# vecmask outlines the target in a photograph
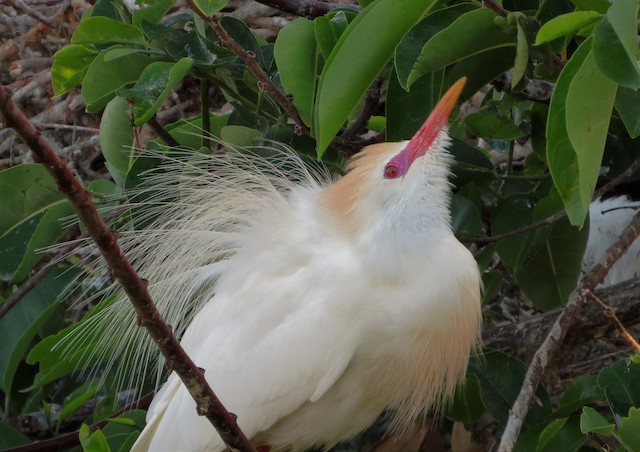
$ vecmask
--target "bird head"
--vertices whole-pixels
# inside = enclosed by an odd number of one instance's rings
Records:
[[[436,225],[450,229],[449,199],[451,189],[449,179],[451,158],[446,149],[449,143],[447,123],[449,116],[465,85],[466,78],[462,78],[453,84],[440,100],[424,123],[410,140],[396,143],[381,143],[366,147],[350,161],[348,174],[326,190],[326,197],[333,208],[337,210],[335,217],[351,231],[360,234],[382,228],[385,233],[393,233],[396,227],[421,229]]]

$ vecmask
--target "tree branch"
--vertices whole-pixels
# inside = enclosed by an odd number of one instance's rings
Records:
[[[520,392],[510,412],[508,421],[502,436],[498,452],[509,452],[513,450],[537,386],[540,382],[549,362],[558,352],[566,336],[567,332],[576,321],[580,312],[583,308],[587,291],[593,291],[598,283],[602,281],[612,266],[626,251],[633,242],[640,234],[640,212],[633,217],[631,222],[625,229],[616,243],[609,247],[602,257],[599,263],[590,270],[582,279],[578,287],[570,295],[569,300],[556,320],[545,340],[536,352],[528,369]]]
[[[225,409],[204,378],[204,371],[198,368],[186,353],[172,332],[170,327],[165,323],[147,291],[147,286],[136,273],[127,257],[123,253],[115,236],[100,217],[89,195],[65,164],[12,100],[5,88],[0,84],[0,109],[6,120],[6,124],[13,128],[34,153],[34,158],[45,166],[56,182],[59,190],[68,198],[108,264],[113,276],[117,279],[129,297],[138,315],[139,322],[149,333],[166,359],[168,367],[177,373],[196,402],[198,413],[207,417],[228,446],[244,451],[254,451],[254,448],[238,427],[234,416]]]
[[[298,16],[305,17],[311,19],[324,15],[336,9],[347,9],[360,12],[362,8],[352,5],[344,5],[322,1],[308,0],[257,0],[258,2]]]

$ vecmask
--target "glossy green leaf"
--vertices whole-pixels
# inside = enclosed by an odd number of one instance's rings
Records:
[[[133,87],[128,89],[121,89],[117,91],[118,95],[122,97],[134,99],[132,109],[135,118],[134,123],[137,126],[141,126],[154,116],[171,92],[174,87],[190,72],[194,62],[191,58],[183,58],[174,63],[162,62],[155,62],[147,65]]]
[[[578,49],[567,63],[562,71],[552,94],[547,121],[547,160],[554,183],[562,199],[572,224],[581,225],[587,214],[591,196],[581,183],[581,177],[577,155],[572,145],[567,132],[567,100],[574,77],[580,70],[584,62],[591,52],[591,41],[587,39]],[[597,93],[589,93],[593,96]]]
[[[568,419],[567,417],[554,420],[547,425],[540,434],[538,444],[536,448],[536,452],[539,452],[545,450],[548,444],[553,441],[557,433],[563,428],[566,423]]]
[[[107,17],[90,17],[80,23],[71,39],[71,44],[89,44],[93,45],[102,44],[129,44],[146,45],[146,40],[143,33],[138,27],[120,22]]]
[[[515,199],[504,204],[494,217],[492,225],[492,235],[499,235],[522,227],[532,222],[533,216],[533,207],[527,200],[521,199]],[[536,240],[536,233],[529,233],[517,236],[505,238],[499,241],[497,247],[497,252],[503,263],[513,271],[516,271],[530,256],[532,247]]]
[[[144,427],[146,412],[142,410],[131,410],[115,418],[110,418],[108,424],[102,430],[109,445],[112,450],[125,452],[131,450],[131,446],[139,434],[139,431]]]
[[[388,87],[387,97],[385,105],[386,109],[387,126],[386,139],[391,142],[410,139],[424,122],[445,90],[444,71],[437,71],[426,75],[416,81],[412,86],[410,92],[405,91],[400,84],[398,78],[391,74]]]
[[[597,68],[593,53],[588,53],[571,81],[566,98],[566,127],[568,136],[577,158],[582,209],[587,210],[598,178],[616,92],[617,85],[606,77]]]
[[[314,23],[306,19],[298,18],[280,31],[276,40],[274,51],[274,55],[279,71],[281,83],[287,93],[293,95],[293,102],[305,124],[312,125],[313,106],[316,84],[316,76],[318,69],[318,59]]]
[[[43,165],[37,164],[23,164],[0,171],[0,216],[0,237],[20,223],[59,202],[64,197],[58,192],[56,184]]]
[[[496,112],[480,111],[481,112],[472,113],[465,117],[464,123],[471,133],[475,136],[491,140],[513,140],[524,136],[525,132],[515,125],[512,120]]]
[[[2,450],[14,448],[31,443],[31,439],[18,430],[11,426],[3,422],[0,422],[0,450]]]
[[[94,48],[83,45],[74,45],[70,44],[57,51],[54,55],[54,61],[51,68],[51,83],[55,94],[60,95],[68,91],[81,83],[90,65],[98,53]]]
[[[585,406],[582,411],[580,419],[580,428],[583,433],[595,433],[608,436],[614,431],[615,425],[611,423],[603,416],[591,407]]]
[[[104,381],[100,380],[93,380],[78,387],[65,398],[61,407],[58,417],[58,422],[61,423],[70,415],[80,408],[87,402],[96,396],[96,394],[104,385]]]
[[[637,384],[640,379],[640,364],[631,362],[633,361],[626,359],[617,362],[611,366],[600,371],[598,378],[598,385],[604,390],[611,408],[613,412],[624,417],[632,406],[640,406],[640,385]]]
[[[543,24],[538,32],[534,45],[540,45],[576,32],[582,28],[598,20],[602,15],[595,11],[576,11],[569,13],[560,15]]]
[[[617,90],[614,106],[625,126],[628,133],[631,138],[637,138],[640,134],[640,91],[620,86],[619,86]]]
[[[523,452],[533,450],[537,452],[578,452],[589,438],[580,431],[579,420],[578,416],[572,416],[552,420],[545,425],[544,423],[524,433],[519,439],[514,452]]]
[[[418,80],[421,76],[416,67],[418,59],[423,51],[425,44],[435,35],[449,26],[463,14],[478,8],[477,5],[470,3],[461,3],[437,10],[429,14],[421,21],[409,30],[402,39],[396,48],[395,53],[395,67],[398,80],[404,90],[408,91],[411,85]]]
[[[612,4],[603,20],[593,31],[593,52],[597,66],[603,74],[620,85],[636,89],[640,87],[640,48],[638,47],[637,30],[638,0],[618,0]]]
[[[469,373],[477,378],[480,384],[480,393],[482,401],[486,409],[500,425],[505,425],[511,408],[519,393],[526,371],[526,366],[519,360],[502,352],[496,351],[487,351],[482,358],[474,358],[470,361]],[[533,406],[524,422],[526,426],[530,427],[541,420],[550,410],[550,402],[544,391],[538,390],[536,394],[544,406]]]
[[[573,4],[575,4],[578,10],[588,11],[592,10],[602,14],[605,14],[610,6],[611,6],[611,2],[608,0],[571,0]]]
[[[181,120],[165,127],[171,136],[179,142],[181,146],[189,149],[196,150],[200,149],[202,145],[203,130],[202,127],[202,117],[199,115],[188,120]],[[212,137],[221,138],[221,129],[227,125],[231,114],[229,113],[222,115],[210,114],[210,133]]]
[[[493,50],[509,47],[515,47],[516,43],[514,37],[504,33],[503,28],[494,23],[494,18],[499,16],[488,8],[480,8],[463,14],[448,27],[434,35],[424,46],[409,79],[415,79],[421,75],[447,66],[479,54]]]
[[[151,62],[150,58],[140,54],[130,54],[106,61],[112,51],[120,51],[121,47],[114,47],[99,54],[91,64],[84,78],[82,86],[82,95],[84,100],[87,105],[87,110],[91,113],[97,112],[103,109],[110,100],[114,97],[117,90],[136,81],[147,65]]]
[[[451,204],[452,226],[454,233],[458,236],[462,236],[466,237],[470,236],[479,237],[485,235],[482,225],[480,211],[472,201],[458,194],[453,194]]]
[[[198,9],[202,12],[207,16],[212,16],[226,6],[229,0],[194,0],[194,4],[198,7]]]
[[[634,407],[629,410],[628,416],[622,418],[620,428],[618,432],[617,437],[620,441],[628,450],[635,451],[640,450],[640,408]]]
[[[525,32],[520,22],[517,22],[517,34],[516,57],[513,69],[511,85],[512,89],[516,87],[524,78],[529,61],[529,48]]]
[[[152,23],[159,23],[164,16],[175,3],[175,0],[156,0],[152,2],[146,3],[144,7],[137,9],[132,12],[132,23],[134,26],[138,26],[144,21]]]
[[[134,150],[134,134],[129,115],[130,107],[129,103],[123,97],[115,97],[106,105],[100,124],[100,130],[99,139],[102,152],[106,161],[106,166],[114,180],[119,186],[122,186],[123,181],[135,158],[136,154]]]
[[[474,375],[469,375],[465,380],[464,384],[457,389],[452,401],[445,408],[444,414],[449,418],[466,424],[470,424],[476,422],[483,415],[485,411],[480,395],[480,385],[478,380]]]
[[[91,433],[90,427],[86,424],[82,424],[79,430],[78,435],[83,452],[112,452],[105,437],[102,430],[98,429]]]
[[[340,38],[324,67],[319,84],[314,121],[314,131],[317,138],[318,157],[321,157],[333,138],[392,55],[395,47],[402,37],[434,4],[435,0],[376,0],[358,15]]]
[[[345,11],[339,11],[332,15],[321,16],[314,19],[314,29],[317,45],[325,61],[328,59],[335,46],[348,26],[349,22]]]
[[[252,146],[256,144],[255,141],[262,136],[262,133],[258,130],[243,126],[228,125],[221,129],[221,137],[223,141],[240,147]]]
[[[74,211],[69,202],[64,199],[47,209],[37,223],[37,226],[25,244],[24,251],[19,254],[21,260],[12,278],[12,283],[18,283],[27,279],[34,265],[43,257],[38,251],[55,243],[66,229],[65,226],[72,222]]]
[[[77,275],[78,271],[73,270],[55,269],[50,272],[21,299],[20,303],[13,307],[0,321],[0,331],[2,331],[3,345],[0,349],[0,387],[7,393],[11,392],[15,373],[21,360],[42,326],[55,311],[64,308],[59,301],[64,294],[69,284]]]
[[[559,403],[557,411],[558,415],[568,415],[572,413],[587,404],[604,397],[604,393],[597,383],[597,376],[593,375],[583,375],[571,381]]]
[[[581,272],[582,259],[588,238],[588,226],[581,229],[571,225],[567,219],[563,218],[552,225],[548,235],[540,245],[534,249],[530,258],[516,270],[515,277],[516,281],[522,290],[538,309],[548,310],[566,303],[570,294],[576,288]],[[544,199],[538,203],[534,212],[534,219],[543,219],[558,210],[546,208]]]

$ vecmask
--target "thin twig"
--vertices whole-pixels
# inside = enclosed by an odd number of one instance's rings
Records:
[[[180,377],[196,403],[198,413],[207,417],[228,446],[243,451],[256,451],[239,428],[234,417],[224,407],[206,381],[203,370],[197,367],[182,347],[154,304],[147,290],[147,284],[137,275],[130,262],[121,249],[114,234],[101,218],[93,203],[89,194],[34,126],[12,100],[4,86],[0,85],[0,110],[5,118],[7,126],[12,127],[33,152],[34,158],[45,166],[55,180],[59,190],[68,198],[108,264],[112,274],[119,282],[130,299],[138,315],[139,324],[144,327],[151,336],[164,356],[169,367]]]
[[[74,241],[63,248],[46,264],[41,267],[28,281],[21,285],[15,293],[0,306],[0,320],[39,282],[54,268],[60,264],[60,257],[65,255],[78,246],[82,242],[78,241]]]
[[[207,17],[193,2],[193,0],[186,0],[192,10],[210,24],[218,36],[219,44],[235,53],[246,65],[249,70],[258,81],[258,86],[265,91],[269,93],[272,97],[285,111],[303,133],[308,133],[309,130],[300,117],[290,98],[277,87],[273,83],[270,78],[260,66],[257,62],[254,53],[245,49],[236,41],[231,36],[222,25],[218,17]]]
[[[498,452],[511,452],[517,440],[536,388],[540,382],[550,361],[558,352],[562,345],[567,332],[576,321],[584,305],[586,291],[592,291],[606,276],[609,270],[640,234],[640,211],[633,218],[615,243],[609,247],[600,260],[582,279],[578,287],[571,294],[568,302],[558,317],[546,338],[536,352],[528,369],[519,394],[510,411],[508,421],[502,436]]]
[[[55,23],[38,11],[32,8],[25,3],[21,0],[8,0],[8,3],[15,8],[19,10],[52,29],[56,27]]]
[[[176,147],[180,146],[180,143],[168,133],[164,127],[160,124],[154,115],[147,123],[160,139],[162,139],[167,145],[172,147]]]
[[[497,13],[502,17],[506,17],[508,13],[504,8],[492,0],[482,0],[482,4],[487,8]]]
[[[312,19],[326,14],[337,9],[348,9],[359,13],[362,9],[355,5],[345,5],[328,2],[312,0],[257,0],[258,2],[295,15]]]
[[[488,237],[481,237],[468,241],[478,244],[486,244],[498,241],[507,238],[523,234],[545,226],[550,225],[567,216],[567,211],[563,210],[539,221],[508,232]],[[638,157],[626,170],[594,192],[592,199],[594,200],[599,198],[631,177],[636,171],[640,170],[640,157]]]
[[[5,450],[4,452],[36,452],[57,451],[75,446],[80,444],[78,431],[74,431],[48,439],[34,442],[21,446]],[[93,432],[106,426],[112,418],[118,417],[123,414],[134,409],[143,409],[148,407],[156,392],[152,392],[127,405],[120,410],[114,413],[107,419],[95,423],[90,426],[90,431]]]
[[[351,126],[344,131],[339,137],[345,140],[350,140],[365,126],[377,107],[380,99],[380,90],[382,86],[383,80],[380,76],[372,85],[367,92],[363,109],[357,119],[353,122]]]
[[[617,316],[615,311],[616,310],[606,304],[597,296],[590,290],[585,290],[584,295],[589,298],[602,308],[604,315],[610,319],[613,322],[621,337],[625,339],[630,345],[636,351],[640,350],[640,345],[625,327]]]

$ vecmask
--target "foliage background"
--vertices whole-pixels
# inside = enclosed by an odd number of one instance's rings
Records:
[[[483,271],[486,353],[471,363],[466,387],[427,435],[423,426],[397,444],[380,439],[381,427],[340,447],[344,450],[364,450],[370,447],[410,450],[427,438],[430,446],[490,448],[498,440],[523,380],[527,362],[578,282],[588,229],[585,223],[594,191],[613,191],[612,179],[620,192],[633,192],[638,162],[640,79],[636,0],[587,0],[476,2],[416,0],[378,0],[338,5],[308,2],[276,2],[280,11],[249,1],[202,1],[189,5],[162,0],[132,11],[118,0],[49,4],[39,1],[1,5],[2,83],[13,88],[13,99],[25,108],[82,179],[99,204],[127,204],[126,190],[135,184],[142,165],[135,164],[139,151],[177,145],[195,152],[211,152],[216,146],[208,134],[241,147],[276,139],[312,159],[320,159],[337,175],[349,156],[368,143],[409,139],[450,84],[464,74],[468,79],[463,105],[452,126],[456,192],[452,203],[455,234],[472,248]],[[109,380],[87,380],[75,372],[79,357],[48,351],[86,312],[73,307],[79,295],[64,293],[69,282],[83,271],[71,247],[39,253],[42,248],[78,237],[83,232],[73,225],[72,211],[42,167],[33,162],[9,129],[0,130],[0,301],[5,308],[0,321],[1,448],[15,447],[45,437],[57,438],[52,447],[63,448],[64,432],[78,430],[86,450],[127,450],[145,421],[140,409],[113,417],[124,400],[142,395],[120,390]],[[608,318],[591,308],[569,333],[563,352],[548,370],[517,445],[517,450],[577,450],[602,447],[640,450],[640,365],[625,341],[616,338]],[[601,293],[629,328],[640,323],[636,282]],[[107,425],[91,433],[87,426],[110,417]],[[500,239],[504,234],[531,225],[530,230]],[[232,40],[245,50],[230,49]],[[221,20],[208,23],[212,13]]]

